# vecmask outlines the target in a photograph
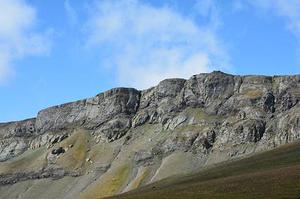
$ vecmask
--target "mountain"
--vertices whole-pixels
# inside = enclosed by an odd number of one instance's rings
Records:
[[[94,97],[48,108],[40,111],[35,118],[14,122],[0,124],[0,198],[99,198],[127,192],[154,183],[159,183],[179,175],[185,176],[205,168],[242,158],[257,154],[297,140],[300,135],[300,75],[288,76],[236,76],[217,71],[195,75],[188,79],[166,79],[154,87],[141,91],[131,88],[116,88],[99,94]]]

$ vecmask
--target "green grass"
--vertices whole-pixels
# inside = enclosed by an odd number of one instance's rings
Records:
[[[200,108],[188,108],[185,110],[186,114],[187,114],[194,117],[196,120],[200,121],[204,120],[209,121],[214,121],[220,119],[220,117],[216,115],[212,115],[205,112],[204,109]]]
[[[208,167],[203,169],[197,173],[186,176],[177,176],[163,180],[115,197],[116,198],[141,198],[145,199],[150,198],[300,198],[300,141],[295,143],[283,146],[276,149],[258,154],[254,156],[234,161],[227,162]]]

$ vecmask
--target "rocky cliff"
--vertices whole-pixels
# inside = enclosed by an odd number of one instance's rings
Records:
[[[189,173],[207,165],[269,149],[298,139],[300,135],[300,75],[288,76],[235,76],[217,71],[193,76],[189,79],[168,79],[161,82],[156,86],[146,90],[140,91],[130,88],[118,88],[107,91],[94,97],[41,110],[35,118],[22,121],[0,124],[0,189],[1,197],[42,198],[89,198],[102,197],[124,192],[155,181],[178,174]]]

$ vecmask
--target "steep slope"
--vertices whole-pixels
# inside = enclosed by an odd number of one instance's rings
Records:
[[[300,134],[300,76],[236,76],[218,72],[195,75],[188,80],[180,79],[168,79],[161,82],[157,86],[144,91],[128,88],[118,88],[107,91],[94,97],[41,110],[35,118],[23,121],[0,124],[0,194],[0,198],[99,198],[124,192],[179,174],[187,174],[209,165],[266,150],[291,142],[299,138]]]
[[[245,158],[239,160],[229,161],[204,168],[199,172],[184,176],[180,175],[174,176],[121,195],[113,197],[112,198],[126,199],[143,198],[200,198],[300,198],[300,141],[294,143],[285,145],[273,150],[261,153]]]

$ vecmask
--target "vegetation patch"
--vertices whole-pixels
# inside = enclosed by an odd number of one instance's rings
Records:
[[[0,163],[0,173],[11,173],[16,172],[33,171],[41,169],[46,163],[45,155],[46,149],[45,147],[42,147],[32,150],[31,149],[27,151],[19,156],[14,158],[13,159],[6,162]]]
[[[133,179],[133,180],[128,187],[127,190],[128,191],[135,189],[141,186],[142,185],[144,180],[149,176],[150,172],[149,168],[145,167],[142,167],[138,172],[138,173],[135,179]]]
[[[297,88],[293,88],[289,89],[289,92],[296,96],[300,96],[300,90],[297,86]]]
[[[247,98],[252,99],[257,99],[262,97],[263,93],[262,91],[257,89],[252,89],[254,90],[248,90],[244,92],[244,94]]]
[[[123,165],[121,166],[116,168],[112,170],[107,173],[101,178],[93,184],[80,195],[80,198],[91,199],[101,198],[113,195],[114,194],[119,193],[126,182],[128,178],[130,171],[130,169],[129,165]]]
[[[194,117],[196,120],[200,121],[204,120],[209,121],[214,121],[221,118],[220,117],[220,116],[208,114],[203,110],[205,109],[199,108],[195,108],[187,107],[189,108],[185,109],[185,113],[190,116]]]
[[[249,83],[258,84],[271,83],[272,81],[271,77],[263,76],[246,76],[244,81]]]
[[[114,151],[112,147],[109,144],[105,143],[102,143],[92,146],[88,156],[93,162],[106,163],[110,163],[112,160],[114,156]]]
[[[181,133],[179,132],[184,132],[189,131],[198,132],[204,130],[206,127],[199,125],[186,125],[184,126],[179,127],[174,131]]]
[[[190,168],[194,166],[191,165],[192,159],[191,154],[182,152],[176,152],[172,154],[164,159],[160,167],[157,171],[154,177],[153,176],[153,181],[155,181],[163,179],[168,177],[177,175],[178,173],[182,173],[182,174],[190,172],[192,169]]]
[[[88,134],[86,131],[82,130],[75,130],[75,132],[68,138],[63,141],[60,145],[64,148],[68,148],[68,151],[62,155],[61,156],[58,160],[57,163],[65,168],[72,169],[76,169],[80,168],[84,165],[88,149]],[[69,146],[73,146],[71,147],[69,149]]]

